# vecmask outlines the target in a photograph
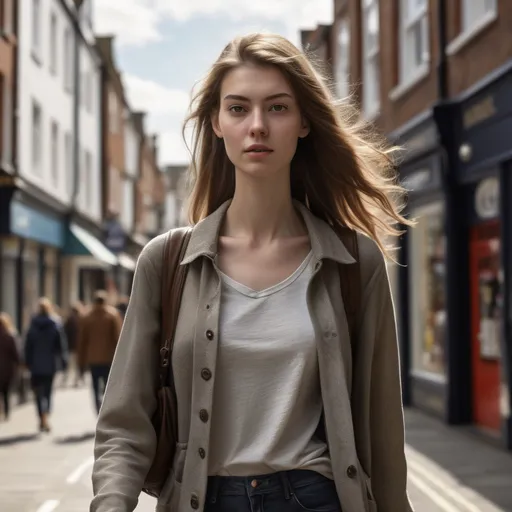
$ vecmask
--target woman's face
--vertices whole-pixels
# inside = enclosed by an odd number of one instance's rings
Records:
[[[289,167],[296,150],[299,137],[305,137],[309,132],[309,128],[300,111],[295,94],[282,73],[277,68],[254,65],[243,65],[228,72],[222,83],[219,111],[212,118],[213,128],[217,136],[223,139],[228,157],[238,171],[256,176],[266,177],[277,173],[289,171]]]

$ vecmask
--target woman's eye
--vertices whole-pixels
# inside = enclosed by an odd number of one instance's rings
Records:
[[[270,109],[276,112],[282,112],[288,109],[288,107],[284,105],[279,105],[280,104],[276,105],[272,105]]]
[[[235,105],[229,108],[230,111],[236,113],[242,113],[244,110],[245,109],[241,106]]]

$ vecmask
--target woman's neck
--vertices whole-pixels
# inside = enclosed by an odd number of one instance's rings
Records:
[[[270,242],[276,238],[301,236],[307,233],[301,217],[294,207],[291,193],[289,176],[280,176],[276,179],[252,179],[246,176],[237,176],[235,192],[232,202],[227,211],[222,234],[226,236],[248,239],[251,243],[258,244]]]

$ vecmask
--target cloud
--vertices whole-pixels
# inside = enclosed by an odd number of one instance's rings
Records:
[[[137,110],[142,110],[155,115],[170,114],[176,115],[184,117],[187,111],[190,100],[190,96],[188,92],[182,90],[165,87],[158,83],[129,74],[123,74],[123,82],[127,90],[128,101],[132,109]]]
[[[163,20],[170,19],[185,22],[196,16],[223,15],[234,21],[244,21],[249,23],[255,19],[281,22],[289,27],[288,36],[296,42],[299,28],[313,27],[318,22],[331,22],[333,17],[333,0],[260,0],[256,1],[224,0],[125,0],[102,0],[97,2],[95,20],[97,33],[113,32],[118,35],[119,44],[141,46],[160,39],[159,25]]]

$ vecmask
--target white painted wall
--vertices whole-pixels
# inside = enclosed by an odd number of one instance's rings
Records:
[[[78,194],[78,208],[81,213],[95,221],[100,221],[101,217],[101,97],[101,87],[100,60],[94,49],[88,46],[83,40],[79,38],[80,66],[79,111],[79,158],[80,166]]]
[[[123,134],[124,134],[125,168],[125,176],[122,184],[123,190],[123,194],[121,218],[121,223],[127,232],[133,231],[134,225],[134,205],[135,181],[139,174],[139,166],[140,144],[139,135],[130,117],[130,112],[125,108]]]
[[[67,12],[59,0],[39,0],[40,10],[39,21],[40,39],[34,55],[32,21],[34,0],[25,0],[19,3],[18,52],[19,76],[19,115],[17,147],[20,174],[24,178],[66,204],[70,202],[70,189],[67,182],[72,173],[72,162],[66,162],[65,153],[64,133],[73,134],[73,109],[74,102],[73,93],[65,90],[64,83],[64,32],[66,27],[70,31],[72,41],[74,37],[73,24]],[[32,100],[37,101],[41,109],[41,157],[38,165],[34,165],[33,157],[34,153],[33,141]],[[56,70],[54,74],[50,71],[50,43],[51,39],[50,16],[52,10],[56,15]],[[55,178],[52,169],[51,123],[53,119],[58,125],[58,157]]]

